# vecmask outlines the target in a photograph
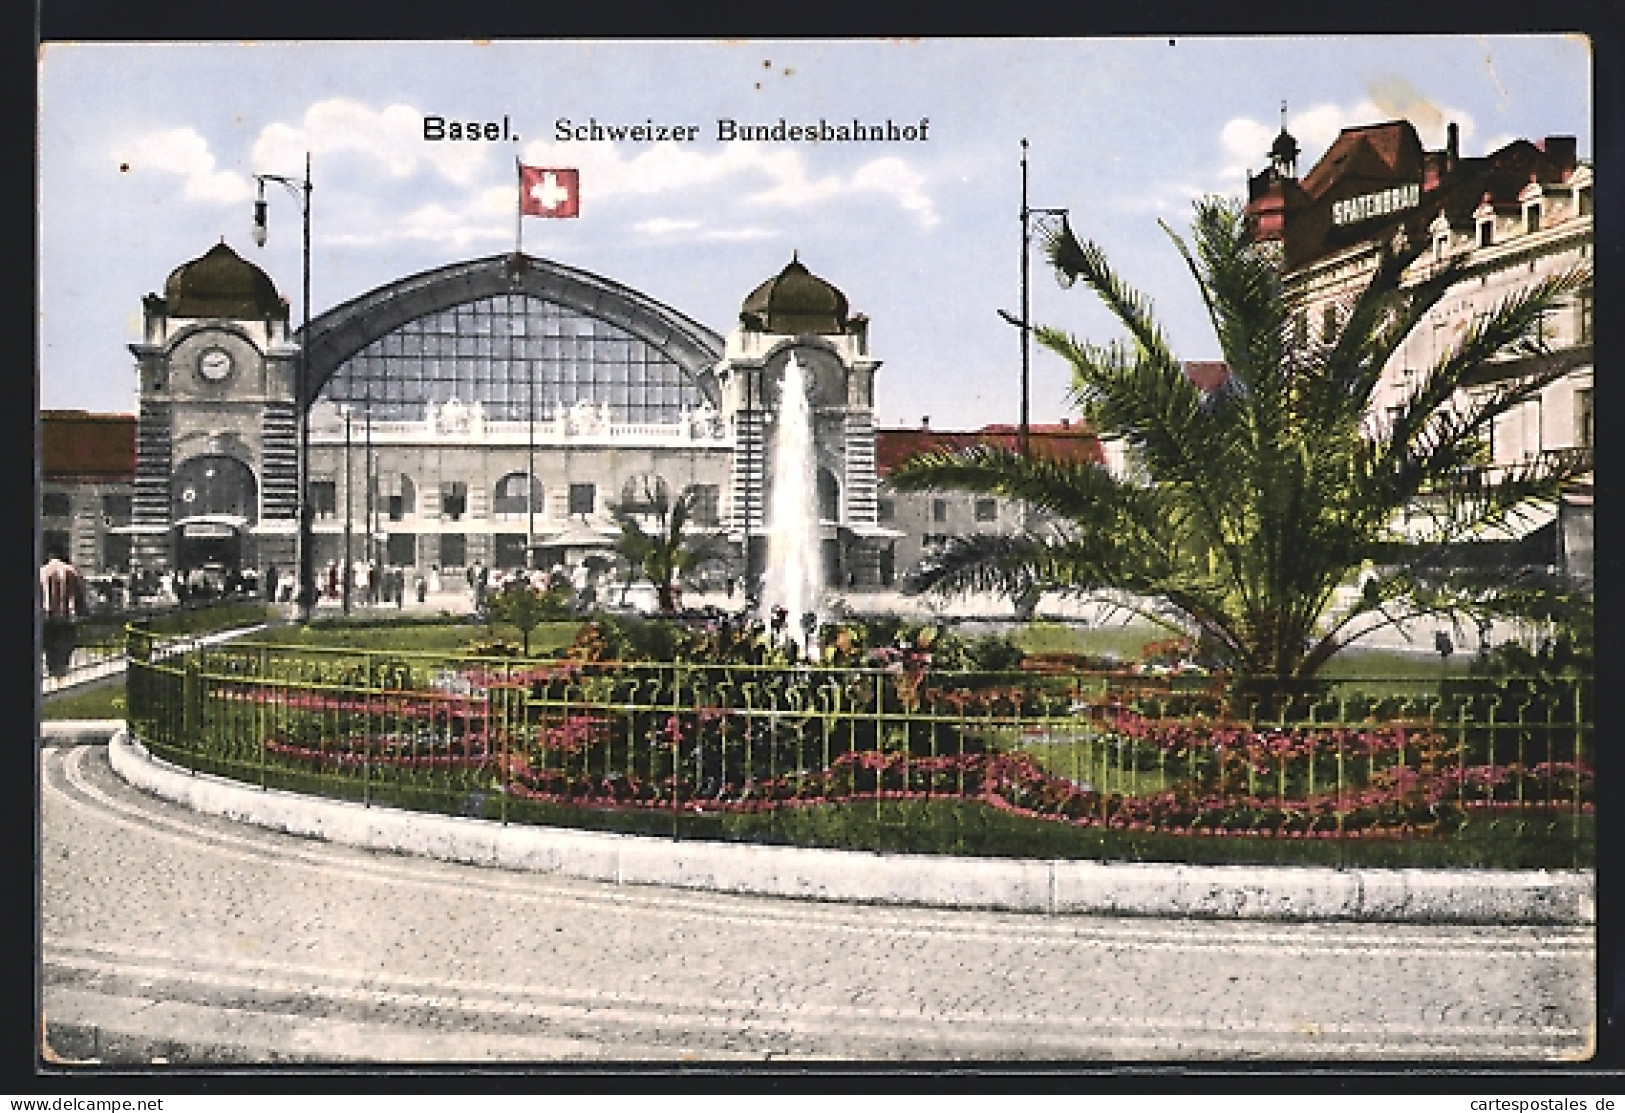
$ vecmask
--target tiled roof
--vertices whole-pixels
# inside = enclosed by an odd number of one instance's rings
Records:
[[[41,411],[41,472],[43,479],[63,481],[133,481],[136,469],[136,418],[131,414],[94,414],[83,411]]]
[[[1396,120],[1378,124],[1344,129],[1309,173],[1302,180],[1302,187],[1309,196],[1317,198],[1334,182],[1352,174],[1359,177],[1362,172],[1375,176],[1396,177],[1419,172],[1422,149],[1414,128],[1408,121]]]
[[[978,430],[935,430],[928,427],[876,430],[876,470],[881,477],[886,477],[916,455],[931,452],[952,452],[979,445],[998,447],[1014,451],[1018,444],[1018,426],[1011,424],[990,424]],[[1056,458],[1104,463],[1104,455],[1092,430],[1081,424],[1068,422],[1059,424],[1034,424],[1029,427],[1029,445],[1034,453]]]
[[[1203,393],[1210,393],[1224,384],[1230,378],[1227,364],[1221,360],[1209,361],[1187,361],[1183,364],[1186,375]]]

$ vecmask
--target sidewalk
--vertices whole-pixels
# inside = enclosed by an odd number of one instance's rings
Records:
[[[41,695],[48,695],[124,674],[128,661],[122,652],[117,655],[86,663],[76,668],[70,666],[68,673],[60,678],[42,674]],[[158,643],[154,649],[154,657],[162,657],[196,648],[218,644],[267,629],[265,623],[200,636],[183,635]]]

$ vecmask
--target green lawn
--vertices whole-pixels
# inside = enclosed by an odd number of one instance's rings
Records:
[[[1091,627],[1039,620],[1010,633],[1010,640],[1025,652],[1032,654],[1067,653],[1094,655],[1114,654],[1123,661],[1137,661],[1145,642],[1165,639],[1171,635],[1160,629],[1146,625]]]
[[[245,640],[245,644],[269,644],[281,646],[442,653],[466,653],[473,647],[496,638],[515,645],[521,642],[518,629],[497,624],[490,633],[485,626],[459,622],[429,621],[401,619],[388,621],[364,620],[354,621],[326,620],[305,626],[291,624],[272,628]],[[534,656],[570,645],[582,623],[572,620],[543,623],[531,632],[530,649]]]
[[[122,678],[87,688],[74,689],[44,699],[40,713],[41,720],[66,720],[121,719],[125,717],[125,684]]]

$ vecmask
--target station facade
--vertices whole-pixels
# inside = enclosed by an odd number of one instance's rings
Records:
[[[407,277],[333,308],[311,322],[303,393],[300,388],[300,338],[270,277],[223,242],[171,272],[162,293],[145,297],[143,338],[131,346],[140,380],[129,464],[121,516],[101,533],[69,536],[82,567],[136,571],[213,566],[291,571],[296,564],[300,412],[308,408],[307,500],[317,566],[349,559],[418,570],[565,566],[613,548],[628,512],[652,524],[660,506],[685,493],[692,498],[694,527],[726,537],[736,557],[716,573],[733,579],[759,569],[766,538],[776,416],[784,370],[792,356],[808,369],[826,582],[856,588],[879,586],[898,532],[877,523],[873,389],[879,362],[868,350],[868,319],[850,312],[845,295],[795,259],[745,297],[736,326],[725,337],[647,296],[596,275],[530,256],[499,254]],[[90,415],[46,413],[45,440],[67,446]],[[59,509],[56,488],[83,481],[70,470],[47,478],[46,508]],[[119,415],[94,415],[94,420],[118,428]]]

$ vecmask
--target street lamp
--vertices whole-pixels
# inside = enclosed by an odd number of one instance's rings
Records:
[[[1028,455],[1030,434],[1030,339],[1032,328],[1030,317],[1030,263],[1031,219],[1034,215],[1066,217],[1068,209],[1031,207],[1028,203],[1028,168],[1027,155],[1028,141],[1024,136],[1021,141],[1021,204],[1020,211],[1021,233],[1021,314],[1019,319],[1003,309],[998,310],[1000,317],[1021,330],[1021,399],[1018,443],[1020,454]]]
[[[267,203],[265,199],[265,185],[268,181],[282,184],[299,203],[303,225],[302,316],[295,392],[299,415],[299,439],[296,463],[296,502],[298,523],[297,546],[298,585],[297,603],[300,622],[309,623],[314,602],[313,508],[308,496],[309,450],[309,364],[308,356],[310,313],[310,230],[311,202],[310,157],[307,151],[303,180],[272,174],[254,174],[258,189],[253,212],[253,237],[256,245],[263,248],[267,239]]]

